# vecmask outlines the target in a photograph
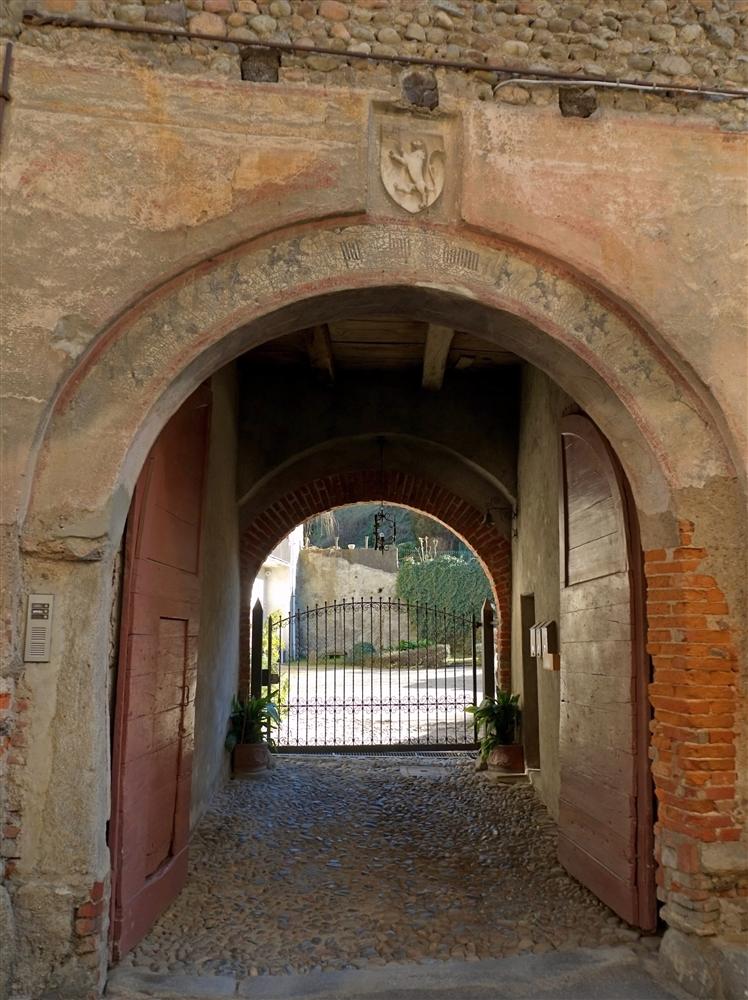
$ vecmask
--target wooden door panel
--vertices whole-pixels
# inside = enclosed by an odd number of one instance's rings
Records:
[[[600,746],[596,743],[569,742],[562,734],[560,744],[562,789],[565,778],[571,773],[594,783],[600,783],[613,787],[625,788],[629,794],[635,794],[632,790],[632,784],[635,780],[636,762],[633,754],[608,747],[604,753],[600,753]]]
[[[575,609],[565,609],[565,624],[564,641],[568,643],[573,642],[594,643],[607,642],[624,642],[630,645],[631,637],[631,622],[628,604],[615,603],[601,607],[597,606]]]
[[[574,540],[574,544],[578,546],[611,534],[611,525],[616,515],[614,498],[608,495],[599,499],[596,503],[583,509],[574,510],[569,513],[569,527]]]
[[[626,541],[623,526],[621,500],[616,491],[614,478],[588,441],[577,435],[568,434],[563,437],[564,465],[564,500],[565,584],[570,585],[598,579],[626,569]]]
[[[592,709],[602,701],[609,706],[631,706],[634,702],[636,694],[634,684],[631,678],[616,673],[579,670],[567,677],[566,690],[569,700],[578,705],[585,705]]]
[[[563,484],[560,516],[562,559],[561,620],[561,677],[560,746],[561,769],[559,858],[569,871],[628,921],[652,930],[655,923],[654,883],[652,877],[651,781],[646,760],[648,738],[640,699],[646,695],[646,661],[639,611],[642,588],[640,550],[624,478],[602,436],[585,417],[566,417],[562,428]]]
[[[616,672],[630,674],[631,648],[631,642],[613,639],[609,640],[590,640],[586,642],[578,642],[572,641],[567,643],[565,637],[561,639],[568,651],[574,655],[574,670],[578,662],[581,672],[590,674],[611,673]],[[564,613],[564,625],[567,617]]]
[[[640,925],[636,898],[630,893],[626,881],[615,875],[562,832],[559,836],[558,856],[561,863],[572,876],[585,885],[629,924]]]
[[[633,754],[635,749],[635,732],[631,716],[631,706],[627,712],[616,705],[582,705],[569,699],[568,691],[565,687],[560,719],[562,732],[561,742],[567,751],[567,758],[562,760],[562,767],[584,769],[586,762],[576,757],[588,755],[590,748],[598,748],[592,751],[593,757],[602,756],[604,752]],[[572,655],[565,648],[562,654],[568,657]],[[594,759],[590,764],[594,767]]]
[[[204,386],[175,414],[156,441],[137,484],[128,525],[113,759],[113,804],[110,837],[113,866],[113,891],[111,929],[113,958],[121,957],[142,937],[179,890],[186,876],[199,609],[200,528],[210,395]]]
[[[150,560],[189,574],[195,574],[197,570],[199,543],[198,532],[194,531],[195,525],[180,518],[172,512],[160,507],[157,516],[150,520],[145,539],[145,551],[150,552]]]
[[[627,823],[636,818],[636,797],[618,787],[595,781],[594,786],[594,793],[597,814],[602,822],[616,829],[623,823]],[[576,772],[570,773],[563,774],[563,800],[578,809],[585,810],[589,802],[591,783],[589,778]]]
[[[620,565],[621,557],[621,539],[617,533],[612,533],[569,547],[568,554],[568,571],[570,583],[596,580],[609,575],[611,565]]]
[[[613,877],[622,881],[624,891],[636,877],[636,848],[634,840],[616,836],[614,832],[600,824],[596,819],[583,812],[577,812],[566,806],[560,814],[563,824],[563,834],[565,839],[583,849],[593,865],[603,867]],[[635,896],[630,894],[635,906]],[[594,838],[590,836],[591,831],[596,834]]]
[[[614,576],[608,577],[604,588],[598,587],[596,581],[588,584],[578,583],[571,587],[567,587],[564,596],[565,613],[580,610],[608,609],[612,607],[618,608],[623,605],[630,609],[630,583],[628,575],[624,573],[619,573]]]

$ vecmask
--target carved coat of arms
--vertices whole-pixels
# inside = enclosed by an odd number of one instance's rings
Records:
[[[399,205],[412,214],[417,214],[432,205],[442,193],[445,178],[446,156],[443,137],[438,134],[411,132],[401,128],[382,129],[380,147],[380,170],[383,183],[390,197]]]

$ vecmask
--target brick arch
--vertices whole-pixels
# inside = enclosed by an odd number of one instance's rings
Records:
[[[249,627],[252,583],[268,553],[300,522],[329,509],[353,503],[379,500],[413,508],[438,520],[460,537],[474,550],[492,586],[498,616],[496,642],[499,685],[508,689],[511,682],[511,543],[495,525],[487,525],[478,509],[444,487],[422,478],[402,473],[367,470],[348,473],[338,473],[315,479],[303,486],[280,497],[254,518],[240,538],[240,557],[242,586],[240,683],[245,684],[248,677]]]

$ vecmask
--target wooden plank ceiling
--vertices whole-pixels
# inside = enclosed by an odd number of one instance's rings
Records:
[[[326,327],[299,331],[261,346],[250,352],[253,364],[298,365],[332,368],[336,371],[376,369],[423,369],[429,323],[388,315],[334,321]],[[515,355],[469,333],[456,331],[446,358],[446,369],[483,368],[517,363],[521,360]],[[329,357],[321,355],[320,345],[329,337]]]

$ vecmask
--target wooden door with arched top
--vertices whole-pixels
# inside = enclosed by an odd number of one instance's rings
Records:
[[[165,426],[151,450],[136,485],[126,530],[120,643],[113,734],[112,807],[109,841],[112,862],[111,949],[114,960],[120,958],[141,939],[182,887],[186,878],[200,597],[200,539],[211,395],[207,383],[191,396]]]
[[[628,486],[619,464],[603,435],[587,417],[573,414],[562,421],[561,560],[561,671],[559,859],[568,871],[629,923],[651,931],[656,925],[653,844],[653,788],[648,758],[649,726],[648,692],[649,660],[645,650],[643,564],[637,521]]]

